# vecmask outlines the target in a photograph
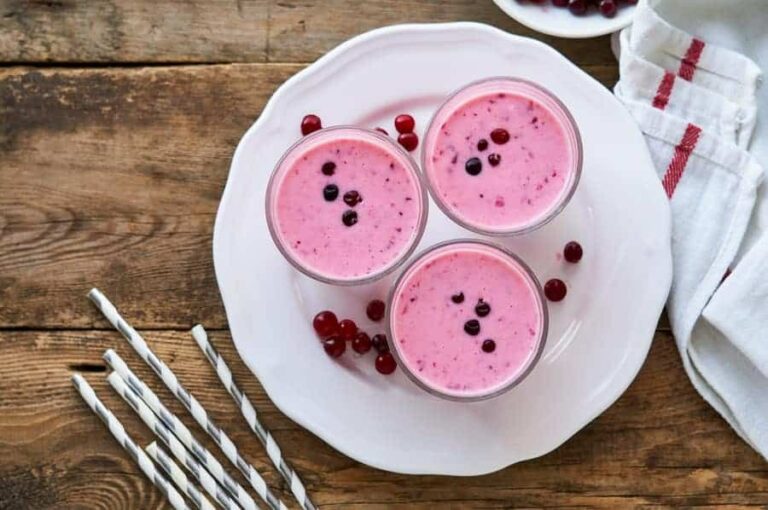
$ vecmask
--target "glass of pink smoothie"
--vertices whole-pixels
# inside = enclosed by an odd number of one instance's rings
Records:
[[[576,189],[582,166],[582,145],[577,125],[566,107],[552,94],[538,85],[524,80],[509,78],[492,78],[471,84],[450,96],[433,117],[425,137],[422,165],[433,198],[444,212],[456,222],[469,230],[490,235],[507,235],[524,233],[540,227],[552,219],[564,208]]]
[[[387,318],[390,337],[400,366],[411,379],[428,392],[447,399],[466,401],[482,400],[502,394],[520,382],[532,369],[542,353],[548,329],[548,313],[540,285],[529,267],[515,255],[491,243],[473,240],[455,240],[436,245],[421,254],[405,268],[391,292]]]
[[[266,213],[270,233],[278,248],[290,263],[307,275],[325,283],[348,285],[370,282],[394,270],[412,253],[423,232],[427,216],[428,200],[416,163],[389,138],[371,130],[343,126],[323,129],[303,138],[286,152],[274,170],[267,188]]]

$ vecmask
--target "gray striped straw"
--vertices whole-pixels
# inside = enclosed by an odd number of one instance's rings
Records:
[[[236,466],[247,479],[256,492],[267,504],[273,510],[287,510],[285,504],[281,501],[270,491],[261,475],[239,453],[235,445],[226,433],[216,425],[196,398],[183,387],[174,374],[152,351],[138,332],[125,321],[114,306],[99,290],[94,288],[87,295],[107,319],[124,337],[140,356],[161,379],[169,389],[186,408],[201,427],[207,432],[231,463]]]
[[[92,410],[104,423],[117,441],[128,453],[141,470],[161,492],[168,500],[175,510],[190,510],[183,498],[167,479],[155,467],[151,460],[136,444],[126,432],[123,426],[98,398],[93,389],[79,373],[72,376],[72,381],[83,399]]]
[[[121,396],[163,443],[172,450],[184,447],[167,426],[161,421],[157,417],[140,397],[115,371],[106,378],[115,391]],[[255,502],[245,489],[226,473],[221,465],[209,451],[205,450],[199,454],[206,460],[201,463],[226,491],[232,495],[245,510],[254,510],[258,508]]]
[[[154,392],[137,376],[133,373],[121,357],[114,351],[110,349],[104,352],[103,358],[108,364],[155,414],[160,421],[172,432],[183,446],[196,458],[191,461],[196,464],[201,463],[205,466],[220,479],[224,479],[228,475],[215,458],[211,461],[212,455],[195,438],[191,432],[177,416],[167,409]],[[211,493],[200,478],[197,468],[192,469],[186,459],[186,453],[181,456],[174,451],[174,455],[186,466],[209,493],[221,503],[217,492]],[[208,473],[204,470],[203,478]]]
[[[188,498],[198,510],[215,510],[215,508],[210,502],[197,488],[188,478],[182,469],[159,448],[154,441],[145,450],[147,454],[176,485]]]
[[[202,494],[184,472],[163,449],[159,447],[155,441],[153,441],[144,449],[150,457],[176,484],[181,490],[185,491],[187,495],[198,508],[209,510],[214,508],[210,501]],[[241,508],[232,502],[232,506],[220,505],[226,510],[232,510]],[[208,478],[218,487],[215,481],[209,475]],[[192,473],[192,478],[199,481]],[[216,494],[214,491],[213,497],[216,498]],[[229,496],[225,496],[230,501]]]
[[[250,428],[264,446],[270,459],[281,475],[290,486],[291,490],[301,507],[305,510],[316,510],[316,506],[309,499],[305,488],[298,475],[288,464],[283,457],[280,448],[269,431],[262,424],[259,420],[255,409],[248,397],[240,389],[235,382],[231,371],[221,356],[210,343],[206,332],[202,325],[197,325],[190,330],[193,337],[215,370],[219,378],[237,405]]]

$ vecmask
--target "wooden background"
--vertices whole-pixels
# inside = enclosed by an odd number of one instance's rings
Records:
[[[685,376],[669,330],[662,319],[648,361],[627,393],[610,409],[555,452],[482,478],[404,477],[367,468],[341,455],[279,413],[234,353],[214,277],[211,256],[212,225],[234,147],[278,84],[337,44],[370,28],[401,22],[470,20],[483,22],[549,42],[608,87],[618,79],[607,38],[571,41],[536,35],[507,18],[488,0],[298,0],[216,1],[0,0],[0,509],[164,509],[162,499],[77,396],[68,379],[73,371],[82,371],[135,437],[146,443],[151,434],[107,386],[101,352],[114,346],[157,391],[162,386],[84,297],[93,285],[108,294],[222,425],[290,505],[292,499],[186,331],[198,320],[213,330],[213,338],[318,503],[324,508],[580,508],[743,507],[768,505],[768,466],[700,399]],[[164,389],[158,393],[169,403],[176,403]],[[170,406],[186,418],[179,405]]]

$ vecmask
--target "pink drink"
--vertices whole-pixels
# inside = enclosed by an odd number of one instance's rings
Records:
[[[455,241],[436,246],[418,257],[403,273],[393,291],[389,308],[390,335],[401,366],[414,381],[432,393],[456,400],[477,400],[497,395],[515,385],[531,370],[542,350],[547,329],[547,312],[538,282],[522,261],[493,245],[477,241]]]
[[[581,169],[581,144],[577,127],[565,107],[552,95],[534,84],[514,79],[496,78],[473,84],[459,91],[446,101],[433,118],[425,138],[423,166],[433,197],[441,208],[456,221],[470,230],[491,234],[511,234],[532,230],[552,219],[566,204],[576,187]]]
[[[304,138],[290,149],[278,164],[272,176],[267,193],[267,214],[270,231],[277,246],[291,263],[309,276],[328,283],[349,284],[365,282],[381,276],[394,269],[411,253],[421,236],[426,218],[427,200],[413,161],[388,138],[371,131],[354,128],[339,127],[321,130]]]

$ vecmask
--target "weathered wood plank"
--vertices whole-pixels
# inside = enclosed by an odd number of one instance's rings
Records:
[[[462,0],[400,0],[396,2],[363,2],[356,0],[307,0],[189,1],[88,2],[75,0],[40,1],[2,0],[0,4],[0,61],[23,63],[74,62],[79,63],[150,62],[310,62],[348,38],[374,28],[404,22],[428,22],[473,21],[491,24],[513,33],[536,37],[552,45],[580,65],[614,64],[606,37],[596,40],[568,40],[537,34],[508,17],[490,1]]]
[[[37,1],[15,0],[1,0],[0,5],[0,61],[38,63],[60,62],[91,63],[126,62],[261,62],[266,61],[268,0],[230,1],[219,0],[186,2],[141,0],[128,2],[111,0],[94,2],[78,0]]]
[[[463,0],[400,0],[396,2],[369,2],[353,0],[272,0],[270,13],[268,58],[272,61],[312,61],[348,38],[375,28],[400,23],[467,21],[486,23],[512,33],[536,38],[551,45],[581,66],[592,65],[617,65],[611,51],[608,37],[582,40],[558,38],[535,32],[510,18],[491,1]]]
[[[215,284],[211,255],[212,226],[232,153],[239,138],[257,116],[272,90],[298,67],[254,65],[121,70],[12,71],[0,74],[1,123],[0,130],[0,261],[0,326],[85,327],[104,324],[83,296],[91,286],[98,286],[119,302],[136,324],[185,327],[197,319],[219,328],[226,324]]]
[[[116,302],[137,327],[184,328],[196,320],[217,328],[227,327],[212,270],[211,239],[216,209],[236,143],[257,116],[274,88],[302,67],[297,65],[255,64],[134,69],[50,70],[9,69],[0,71],[0,298],[0,327],[72,328],[107,325],[83,297],[91,286],[99,286]],[[596,66],[590,71],[607,85],[615,79],[615,68]]]
[[[462,508],[560,507],[595,508],[749,507],[768,505],[768,467],[695,393],[684,374],[671,337],[658,333],[649,360],[629,390],[613,407],[560,448],[545,456],[484,477],[453,478],[429,476],[411,477],[375,471],[342,456],[278,412],[234,352],[227,333],[215,332],[211,337],[231,365],[242,387],[252,396],[265,424],[272,429],[287,455],[299,471],[316,501],[324,508]],[[113,346],[189,425],[194,423],[114,331],[0,332],[0,366],[4,366],[0,394],[0,508],[158,508],[160,497],[130,462],[95,416],[81,402],[67,379],[74,369],[103,370],[100,355],[105,348]],[[274,487],[290,502],[290,498],[255,438],[250,435],[226,393],[186,332],[144,331],[147,340],[223,426]],[[151,435],[104,382],[104,371],[84,374],[133,435],[146,445]]]

